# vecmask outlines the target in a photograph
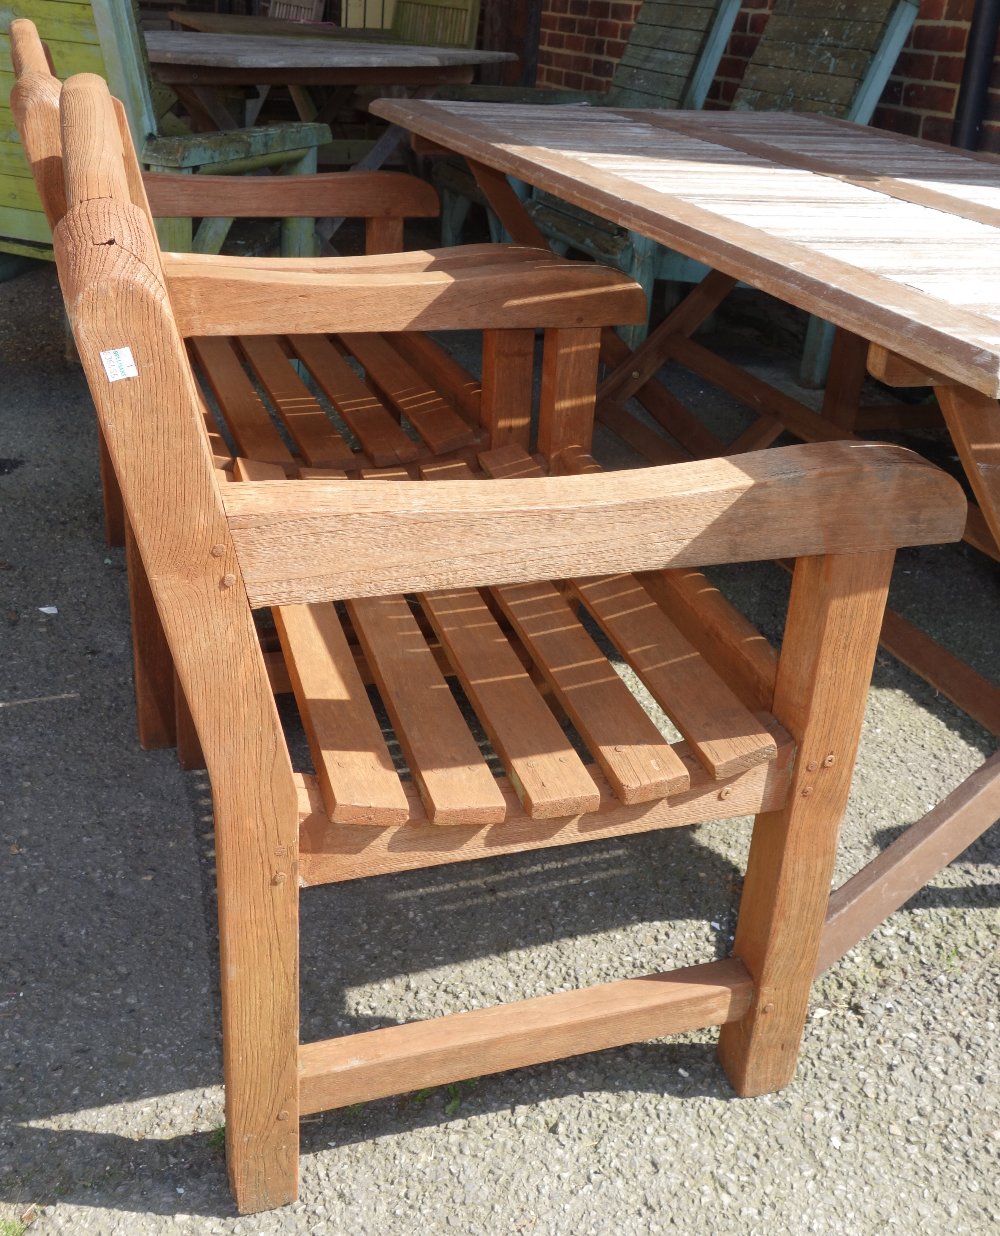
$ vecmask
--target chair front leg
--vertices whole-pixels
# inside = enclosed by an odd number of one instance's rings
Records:
[[[220,949],[227,1160],[230,1183],[241,1214],[277,1208],[297,1199],[298,1192],[299,1114],[298,1083],[299,1018],[298,1009],[298,938],[297,817],[293,801],[280,810],[280,793],[270,800],[264,788],[247,785],[239,795],[215,794],[219,903]]]
[[[784,808],[756,817],[733,952],[748,968],[756,986],[751,1009],[742,1020],[721,1027],[718,1055],[733,1085],[740,1095],[757,1095],[776,1090],[790,1081],[795,1071],[829,895],[840,825],[848,794],[893,562],[892,552],[804,558],[797,561],[772,711],[797,741],[796,765]]]

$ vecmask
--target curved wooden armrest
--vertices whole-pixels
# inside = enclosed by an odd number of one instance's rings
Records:
[[[381,254],[341,255],[330,257],[246,257],[237,255],[163,252],[161,256],[168,279],[178,291],[206,275],[209,285],[216,285],[230,277],[237,279],[252,273],[261,277],[278,271],[297,276],[309,274],[332,275],[350,272],[379,274],[424,272],[438,270],[479,269],[489,265],[509,266],[514,263],[536,264],[542,260],[551,264],[572,264],[570,260],[533,246],[486,242],[439,249],[399,251]]]
[[[240,178],[208,175],[184,176],[167,173],[143,173],[143,180],[153,215],[160,217],[236,217],[279,218],[341,216],[351,218],[389,218],[436,217],[440,210],[436,192],[427,182],[401,172],[344,172],[301,176]]]
[[[432,590],[813,555],[867,553],[961,538],[967,505],[958,482],[911,452],[895,446],[840,442],[797,446],[746,455],[624,472],[525,480],[424,482],[378,485],[347,481],[294,481],[222,486],[222,497],[250,601],[254,607]]]
[[[620,272],[596,264],[567,262],[545,250],[522,247],[481,246],[482,252],[471,254],[452,249],[328,259],[246,259],[175,254],[163,262],[171,300],[182,335],[312,334],[336,332],[595,327],[645,321],[647,306],[641,288]]]

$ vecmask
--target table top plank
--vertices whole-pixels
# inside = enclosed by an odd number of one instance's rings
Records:
[[[658,112],[579,107],[510,106],[410,100],[377,100],[371,109],[435,142],[525,180],[836,323],[993,397],[1000,395],[1000,319],[993,310],[1000,273],[1000,163],[820,117],[750,113]],[[959,252],[967,263],[977,252],[979,280],[963,278],[951,260]]]
[[[454,47],[426,47],[417,45],[294,37],[203,33],[187,31],[148,31],[145,36],[147,51],[152,65],[183,65],[224,70],[249,69],[255,71],[318,71],[372,69],[388,71],[407,68],[462,66],[509,61],[517,58],[511,53]]]

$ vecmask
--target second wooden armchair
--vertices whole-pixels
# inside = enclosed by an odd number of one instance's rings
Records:
[[[296,1197],[299,1116],[384,1095],[702,1026],[720,1026],[720,1059],[739,1094],[758,1094],[785,1085],[794,1069],[895,547],[958,538],[966,507],[956,483],[899,448],[835,443],[603,476],[588,455],[596,333],[587,323],[598,291],[531,257],[520,274],[426,266],[421,279],[397,256],[379,274],[315,271],[161,255],[143,203],[133,200],[115,114],[102,81],[84,76],[69,80],[61,97],[67,212],[56,228],[56,259],[76,339],[154,599],[204,748],[215,804],[228,1162],[241,1210],[272,1208]],[[733,955],[692,968],[300,1045],[298,1021],[298,918],[301,887],[748,813],[756,818]],[[378,329],[395,333],[471,325],[510,333],[491,363],[514,364],[539,306],[567,316],[549,332],[557,357],[535,439],[518,408],[502,398],[482,403],[466,457],[366,472],[377,479],[230,480],[217,468],[185,335],[214,342],[238,328],[249,341],[334,334],[346,349]],[[752,655],[756,636],[699,575],[701,565],[781,556],[797,558],[781,657]],[[294,770],[252,611],[272,606],[315,767]],[[575,614],[584,608],[635,668],[686,737],[672,744],[651,724]],[[381,698],[404,755],[392,762],[364,682]],[[629,314],[642,294],[615,275],[603,293]],[[445,682],[460,683],[485,733],[477,742]],[[570,716],[588,754],[572,749],[561,712]],[[423,428],[439,434],[452,422],[432,412]],[[267,467],[248,459],[236,475],[267,475]]]

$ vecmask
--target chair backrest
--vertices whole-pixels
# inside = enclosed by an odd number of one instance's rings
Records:
[[[473,47],[476,41],[480,8],[479,0],[397,0],[391,28],[394,37],[402,41],[429,46],[458,46]]]
[[[864,124],[869,123],[889,75],[919,12],[919,0],[831,0],[820,8],[811,0],[777,0],[732,103],[733,110],[776,110],[820,113]]]
[[[151,94],[148,63],[132,0],[87,0],[69,5],[32,3],[28,0],[15,0],[7,11],[11,18],[26,17],[34,21],[51,57],[56,76],[62,79],[79,72],[93,72],[105,78],[113,95],[122,101],[132,134],[138,143],[157,131],[156,116]],[[0,125],[0,250],[45,258],[51,257],[50,228],[13,124]],[[6,29],[0,36],[0,59],[10,52],[10,37]]]
[[[607,101],[612,106],[700,109],[708,93],[740,8],[740,0],[696,0],[680,3],[670,0],[643,0],[624,53],[615,70]]]
[[[268,17],[274,19],[314,22],[322,20],[326,5],[326,0],[272,0],[266,12]]]

